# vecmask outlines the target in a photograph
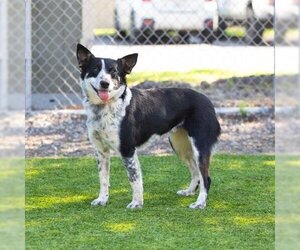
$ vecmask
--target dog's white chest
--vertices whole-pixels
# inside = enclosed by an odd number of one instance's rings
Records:
[[[88,108],[88,114],[87,125],[90,139],[94,145],[96,143],[98,147],[102,147],[104,149],[111,149],[117,151],[119,150],[120,142],[120,136],[119,138],[121,124],[122,120],[125,115],[125,108],[121,100],[116,101],[110,104],[103,105],[102,107],[93,106]]]

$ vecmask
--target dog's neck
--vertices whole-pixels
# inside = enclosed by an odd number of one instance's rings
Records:
[[[130,103],[132,97],[132,93],[129,87],[126,86],[121,96],[113,98],[108,102],[104,104],[100,104],[96,105],[91,103],[86,97],[84,101],[83,100],[83,105],[86,111],[87,116],[91,118],[92,117],[97,116],[102,112],[106,110],[106,111],[113,112],[117,115],[125,115],[125,110],[126,108]]]
[[[125,89],[120,97],[122,100],[125,100],[126,95],[128,87],[126,86],[128,85],[125,85]]]

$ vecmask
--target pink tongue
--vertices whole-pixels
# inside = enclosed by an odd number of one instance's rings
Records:
[[[108,91],[100,91],[99,90],[98,95],[102,101],[107,102],[109,98],[109,94]]]

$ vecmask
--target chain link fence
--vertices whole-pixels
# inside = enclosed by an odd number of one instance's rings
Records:
[[[130,85],[138,85],[142,87],[186,86],[198,89],[208,95],[214,102],[216,106],[236,107],[253,106],[273,106],[273,76],[274,62],[273,47],[275,40],[281,47],[297,45],[299,37],[297,26],[298,2],[294,0],[276,0],[276,15],[274,15],[274,1],[242,0],[188,0],[184,1],[174,0],[115,0],[111,1],[99,0],[30,0],[31,30],[31,102],[29,106],[33,110],[56,109],[81,109],[81,91],[79,83],[79,74],[75,54],[76,44],[79,42],[91,49],[95,56],[117,58],[123,56],[127,53],[136,52],[140,55],[138,63],[128,81]],[[287,66],[284,74],[291,74]],[[274,32],[275,23],[278,31]]]
[[[0,3],[0,76],[0,93],[1,97],[0,104],[0,110],[15,109],[19,110],[24,108],[25,99],[23,94],[24,90],[24,75],[25,71],[24,66],[24,58],[25,48],[24,44],[25,34],[24,30],[25,24],[25,14],[24,2],[17,0],[1,0]]]

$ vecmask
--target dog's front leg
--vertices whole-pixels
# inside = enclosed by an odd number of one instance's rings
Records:
[[[142,174],[140,165],[136,152],[135,152],[132,157],[123,157],[123,159],[127,172],[133,194],[132,202],[128,204],[127,208],[133,209],[136,208],[142,208],[143,204],[143,187]]]
[[[110,158],[109,154],[105,154],[98,152],[96,152],[96,156],[98,168],[100,187],[99,194],[98,198],[97,198],[90,203],[94,206],[99,205],[104,206],[107,204],[109,196],[109,186],[110,162]]]

